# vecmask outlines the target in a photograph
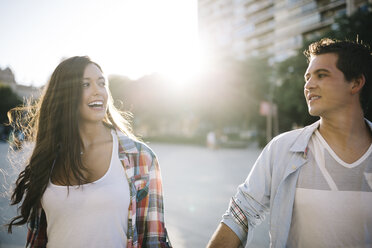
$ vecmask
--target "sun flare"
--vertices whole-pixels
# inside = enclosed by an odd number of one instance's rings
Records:
[[[105,40],[111,44],[108,46],[102,47],[100,51],[96,51],[97,59],[107,69],[106,74],[119,74],[128,76],[134,80],[146,74],[158,73],[168,78],[175,85],[181,85],[193,80],[201,70],[203,63],[203,57],[199,46],[197,30],[196,4],[191,1],[180,1],[160,0],[158,1],[138,1],[124,2],[121,9],[131,9],[120,15],[115,15],[115,10],[112,10],[113,16],[107,18],[113,18],[109,23],[117,23],[118,25],[109,25],[104,27],[108,33],[116,35],[110,35],[110,40],[106,35]],[[121,16],[118,21],[115,17]]]

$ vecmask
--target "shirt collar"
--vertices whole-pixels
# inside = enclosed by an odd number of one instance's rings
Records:
[[[372,122],[367,119],[365,119],[366,122],[369,127],[370,127],[370,128],[372,132]]]
[[[307,153],[307,149],[308,143],[311,137],[311,136],[314,132],[319,126],[320,124],[320,120],[318,120],[318,121],[308,126],[307,126],[300,131],[301,132],[297,137],[297,138],[292,146],[291,145],[290,151],[293,152],[304,152],[305,154]]]
[[[130,138],[120,130],[116,129],[116,133],[119,141],[119,152],[120,154],[125,153],[138,153],[138,150],[136,146],[135,141]]]
[[[290,151],[293,152],[304,152],[305,156],[307,153],[307,147],[311,136],[319,126],[320,124],[320,120],[318,120],[318,121],[302,129],[300,134],[298,136],[293,145],[291,146]],[[372,122],[368,121],[370,120],[364,119],[371,130],[372,132]]]

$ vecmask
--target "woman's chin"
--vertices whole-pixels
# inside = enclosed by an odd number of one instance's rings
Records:
[[[79,120],[83,123],[101,123],[104,119],[104,115],[100,116],[93,116],[85,117],[85,118],[83,117]]]

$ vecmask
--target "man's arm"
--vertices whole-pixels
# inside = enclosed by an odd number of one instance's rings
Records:
[[[222,218],[222,222],[218,227],[211,239],[207,247],[210,248],[235,247],[244,246],[252,240],[253,234],[252,229],[263,221],[264,217],[269,211],[271,188],[271,166],[272,162],[271,158],[276,156],[272,146],[274,141],[272,141],[264,149],[255,163],[245,182],[238,187],[236,195],[231,198],[228,209],[224,214]]]
[[[220,223],[212,237],[207,246],[207,248],[223,248],[227,247],[232,248],[237,248],[241,246],[241,242],[237,235],[225,224],[224,223]]]

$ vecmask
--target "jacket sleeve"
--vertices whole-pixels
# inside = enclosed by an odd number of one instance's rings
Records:
[[[230,200],[229,206],[226,212],[223,216],[222,222],[228,226],[239,238],[244,248],[247,243],[251,241],[253,234],[253,228],[264,220],[266,214],[268,213],[270,201],[271,175],[271,169],[272,141],[264,149],[256,161],[252,169],[244,183],[239,186],[238,187],[236,195]]]
[[[28,248],[45,248],[47,243],[47,225],[46,218],[44,210],[41,207],[38,212],[38,216],[37,216],[36,220],[31,223],[29,223],[28,228],[27,238],[25,247]]]
[[[164,219],[163,193],[162,190],[162,182],[159,164],[156,156],[152,154],[150,163],[148,185],[148,199],[143,199],[142,204],[148,204],[147,207],[148,211],[144,221],[144,238],[142,247],[155,248],[166,248],[171,247],[170,242],[168,242],[168,237],[165,226]],[[142,209],[146,208],[144,205]],[[137,204],[141,204],[139,201]]]

